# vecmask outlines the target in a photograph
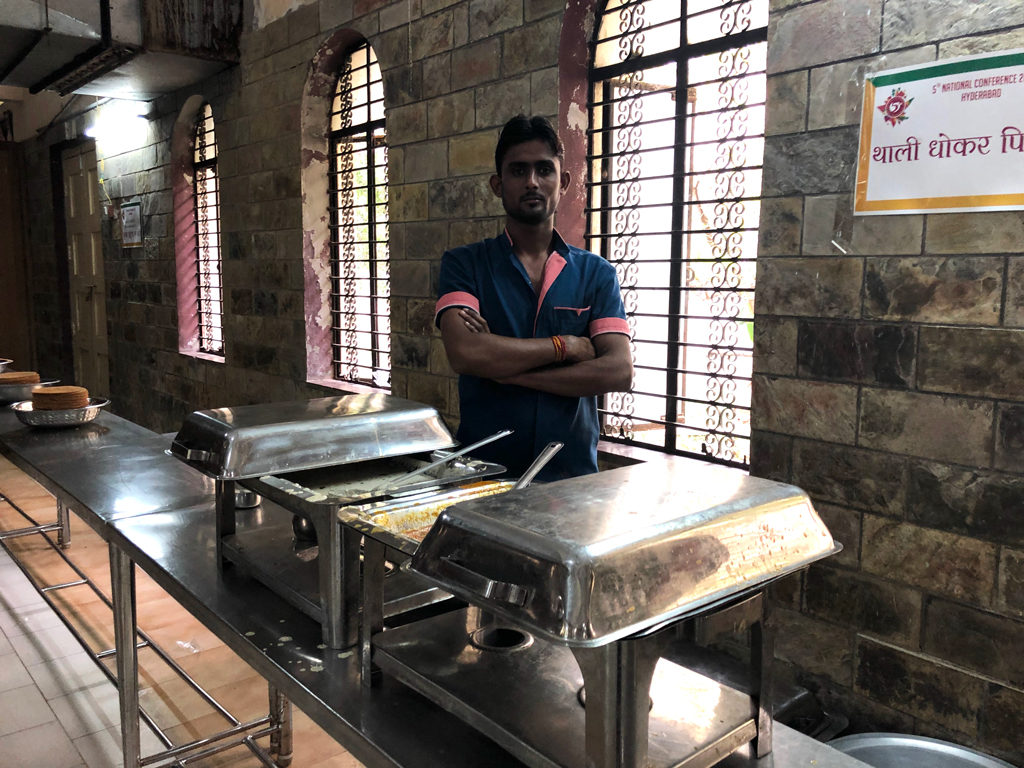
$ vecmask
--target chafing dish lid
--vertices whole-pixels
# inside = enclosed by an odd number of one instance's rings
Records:
[[[599,645],[652,628],[671,619],[696,612],[757,587],[839,550],[805,493],[793,486],[751,477],[741,471],[678,457],[509,492],[490,498],[457,504],[442,512],[410,563],[411,569],[466,600],[489,609],[542,636],[571,646]]]
[[[185,419],[171,446],[172,454],[205,474],[225,479],[244,479],[267,474],[301,470],[451,447],[455,442],[434,408],[400,398],[376,393],[339,396],[302,401],[255,405],[194,411]]]

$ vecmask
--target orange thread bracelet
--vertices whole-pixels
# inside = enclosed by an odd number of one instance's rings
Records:
[[[561,362],[565,360],[566,354],[566,347],[564,341],[560,335],[556,335],[551,337],[552,342],[555,350],[556,358],[556,362]]]

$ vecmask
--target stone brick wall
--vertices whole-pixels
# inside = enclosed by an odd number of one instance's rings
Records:
[[[113,410],[158,431],[174,430],[193,408],[320,396],[339,391],[317,385],[318,376],[307,372],[303,206],[309,150],[302,131],[302,97],[315,55],[342,30],[367,38],[377,53],[385,81],[390,160],[393,393],[436,405],[454,427],[457,422],[456,386],[432,322],[439,256],[446,247],[500,232],[501,208],[486,187],[497,130],[516,111],[556,116],[558,105],[557,62],[562,3],[544,0],[507,3],[496,0],[347,1],[305,3],[256,30],[249,19],[241,41],[241,66],[156,101],[156,116],[142,145],[123,149],[97,139],[102,204],[110,213],[103,223]],[[171,142],[172,126],[187,99],[198,94],[211,103],[217,132],[221,189],[226,354],[223,362],[178,354]],[[82,141],[96,114],[86,113],[60,123],[27,146],[32,247],[36,253],[32,279],[39,368],[70,381],[73,377],[67,333],[66,258],[59,239],[60,197],[50,179],[51,158],[66,144]],[[119,205],[133,201],[142,202],[145,247],[122,249],[115,224]]]
[[[339,391],[308,383],[304,300],[304,164],[309,159],[301,124],[302,97],[312,61],[330,37],[344,28],[367,38],[379,56],[388,110],[393,393],[438,406],[453,428],[457,422],[456,386],[432,322],[439,256],[447,246],[494,235],[500,228],[501,207],[486,189],[498,127],[515,111],[556,115],[560,4],[533,0],[520,4],[489,1],[308,3],[243,36],[241,66],[160,101],[148,144],[109,158],[100,143],[101,177],[111,205],[142,200],[147,244],[144,249],[122,249],[111,230],[105,238],[111,354],[111,395],[117,412],[158,430],[174,430],[193,408],[320,396]],[[211,102],[216,123],[221,187],[225,297],[225,361],[220,363],[177,353],[170,136],[174,119],[187,98],[198,93]]]
[[[852,195],[864,73],[1024,45],[1024,19],[1017,4],[960,0],[938,6],[923,0],[773,0],[770,20],[768,122],[756,311],[753,473],[796,483],[810,493],[845,551],[777,590],[780,668],[818,693],[828,706],[849,714],[853,729],[913,732],[968,744],[1018,763],[1024,760],[1024,391],[1021,382],[1024,353],[1024,216],[1021,212],[852,217]]]

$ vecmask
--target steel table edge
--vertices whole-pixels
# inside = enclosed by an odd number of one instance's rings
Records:
[[[42,469],[10,444],[11,439],[31,433],[32,428],[23,425],[8,408],[0,408],[0,454],[54,496],[57,501],[73,512],[105,541],[109,541],[109,520],[98,514],[85,502],[69,492],[61,482],[54,478],[54,474]],[[94,422],[100,427],[111,421],[119,427],[129,427],[131,431],[119,445],[140,440],[145,443],[159,434],[111,413],[101,412]],[[62,429],[39,430],[39,435],[52,435],[56,442],[64,435],[74,435],[74,428]]]

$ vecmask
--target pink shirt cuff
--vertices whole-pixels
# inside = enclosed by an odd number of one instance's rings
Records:
[[[630,336],[631,332],[627,320],[619,317],[610,317],[606,318],[600,318],[590,323],[588,327],[588,333],[591,338],[606,333],[621,333]]]
[[[476,297],[467,292],[456,291],[445,294],[439,298],[435,306],[435,315],[434,320],[436,325],[440,316],[443,311],[452,307],[464,307],[469,308],[479,313],[479,302]]]

